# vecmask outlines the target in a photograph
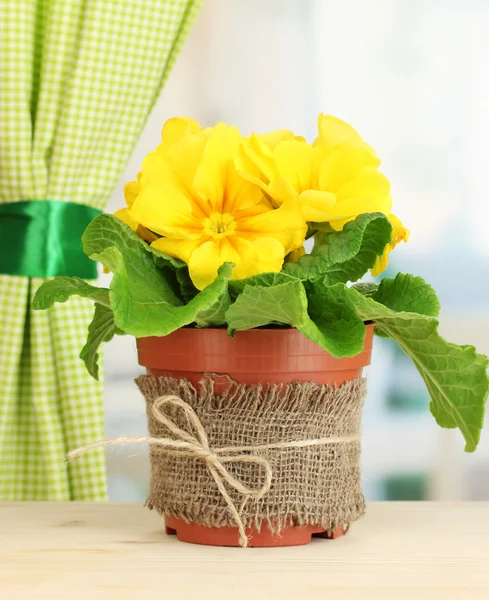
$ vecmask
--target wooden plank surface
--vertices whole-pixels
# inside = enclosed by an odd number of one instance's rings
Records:
[[[354,524],[348,535],[335,541],[316,539],[308,546],[276,549],[226,549],[185,544],[165,535],[161,517],[139,505],[119,503],[0,503],[0,600],[24,600],[30,598],[75,600],[117,599],[262,600],[322,599],[361,600],[489,600],[489,504],[381,503],[369,505],[367,517]]]

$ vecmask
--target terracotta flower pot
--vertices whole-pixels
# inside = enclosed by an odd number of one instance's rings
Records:
[[[319,385],[340,386],[344,383],[361,377],[363,368],[370,363],[373,333],[373,326],[368,324],[363,351],[355,357],[336,359],[294,329],[257,329],[237,333],[234,338],[230,338],[225,329],[180,329],[165,337],[150,337],[137,339],[139,364],[145,367],[148,375],[158,377],[162,376],[188,380],[197,390],[203,376],[210,376],[215,382],[215,391],[220,394],[226,391],[231,384],[230,379],[239,384],[286,384],[294,382],[313,382]],[[167,534],[176,534],[180,540],[204,545],[239,546],[238,528],[232,527],[206,527],[197,523],[188,523],[181,519],[165,516]],[[309,543],[312,535],[337,539],[347,528],[340,526],[328,534],[323,528],[315,526],[291,526],[281,531],[280,535],[275,534],[265,525],[259,530],[248,528],[249,546],[263,547],[300,545]]]

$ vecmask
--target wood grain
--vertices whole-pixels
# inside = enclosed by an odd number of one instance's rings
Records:
[[[315,539],[309,546],[277,549],[229,549],[189,545],[165,535],[161,518],[139,505],[120,503],[0,503],[0,600],[23,600],[27,598],[66,599],[125,599],[268,600],[316,599],[367,600],[489,600],[489,504],[381,503],[369,505],[367,516],[354,525],[347,536],[333,541]]]

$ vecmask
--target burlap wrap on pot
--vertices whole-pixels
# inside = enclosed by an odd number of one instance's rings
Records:
[[[294,383],[284,387],[234,384],[224,395],[214,395],[214,382],[209,377],[202,380],[199,393],[188,381],[162,377],[140,376],[136,381],[147,402],[149,433],[155,437],[169,436],[166,427],[157,422],[151,411],[152,402],[164,395],[179,396],[194,409],[207,433],[211,448],[230,446],[251,446],[329,437],[359,436],[363,403],[366,392],[366,379],[357,379],[338,388],[310,383]],[[253,451],[269,461],[273,474],[271,487],[263,498],[248,500],[240,514],[245,526],[259,528],[264,521],[276,532],[289,525],[316,525],[332,531],[341,524],[349,524],[364,514],[365,504],[360,484],[360,444],[358,440],[308,447]],[[236,525],[204,461],[193,457],[172,456],[156,446],[151,446],[151,485],[147,506],[163,514],[214,527]],[[251,463],[226,464],[230,472],[245,485],[254,488],[260,487],[263,477],[261,470]],[[189,431],[189,424],[183,412],[172,406],[165,411],[179,428]],[[228,489],[229,494],[238,509],[242,505],[243,497],[233,489]]]

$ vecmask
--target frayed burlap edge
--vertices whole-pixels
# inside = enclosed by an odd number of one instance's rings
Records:
[[[198,392],[189,381],[163,377],[141,376],[135,380],[147,402],[148,425],[150,434],[156,437],[169,435],[167,429],[155,420],[151,410],[153,402],[163,395],[177,395],[193,408],[206,430],[211,448],[230,446],[254,446],[272,443],[331,437],[356,437],[354,441],[318,446],[257,451],[252,453],[269,460],[273,473],[272,486],[264,498],[243,502],[243,497],[233,489],[229,493],[238,508],[245,526],[259,529],[265,521],[270,529],[277,532],[290,525],[315,525],[331,532],[340,525],[350,524],[365,513],[365,503],[360,484],[360,425],[366,386],[365,379],[358,379],[337,387],[298,382],[283,386],[244,385],[233,382],[226,392],[219,395],[214,392],[214,380],[208,377],[202,378]],[[151,486],[146,505],[162,514],[213,527],[236,525],[204,462],[196,458],[170,456],[162,448],[151,447]],[[262,473],[253,464],[230,465],[233,475],[249,487],[256,488],[262,484]],[[168,414],[180,428],[189,430],[189,422],[178,409],[169,409]]]

